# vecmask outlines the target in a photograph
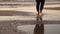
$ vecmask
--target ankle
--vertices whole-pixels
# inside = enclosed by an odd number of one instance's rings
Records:
[[[39,12],[42,13],[42,11]]]

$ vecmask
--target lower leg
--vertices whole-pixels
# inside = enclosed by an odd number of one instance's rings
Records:
[[[44,1],[42,0],[41,2],[40,11],[40,15],[42,15],[42,11],[44,6],[45,0]]]
[[[40,10],[40,12],[41,14],[44,6],[45,0],[42,0],[41,3]]]
[[[39,16],[40,11],[39,13],[39,2],[36,2],[36,9]]]

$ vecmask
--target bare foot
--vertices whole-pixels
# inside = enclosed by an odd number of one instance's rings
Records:
[[[37,15],[39,16],[40,13],[39,10]]]
[[[39,16],[42,16],[43,14],[44,13],[39,13]]]

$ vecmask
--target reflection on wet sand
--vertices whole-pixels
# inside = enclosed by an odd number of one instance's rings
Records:
[[[39,24],[37,21],[38,24],[37,23],[34,29],[34,34],[44,34],[44,25],[42,21],[42,16],[38,16],[37,14],[37,20],[38,22],[39,20]]]

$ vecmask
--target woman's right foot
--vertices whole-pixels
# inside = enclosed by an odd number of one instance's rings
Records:
[[[40,11],[39,13],[38,11],[38,17],[39,15]]]

